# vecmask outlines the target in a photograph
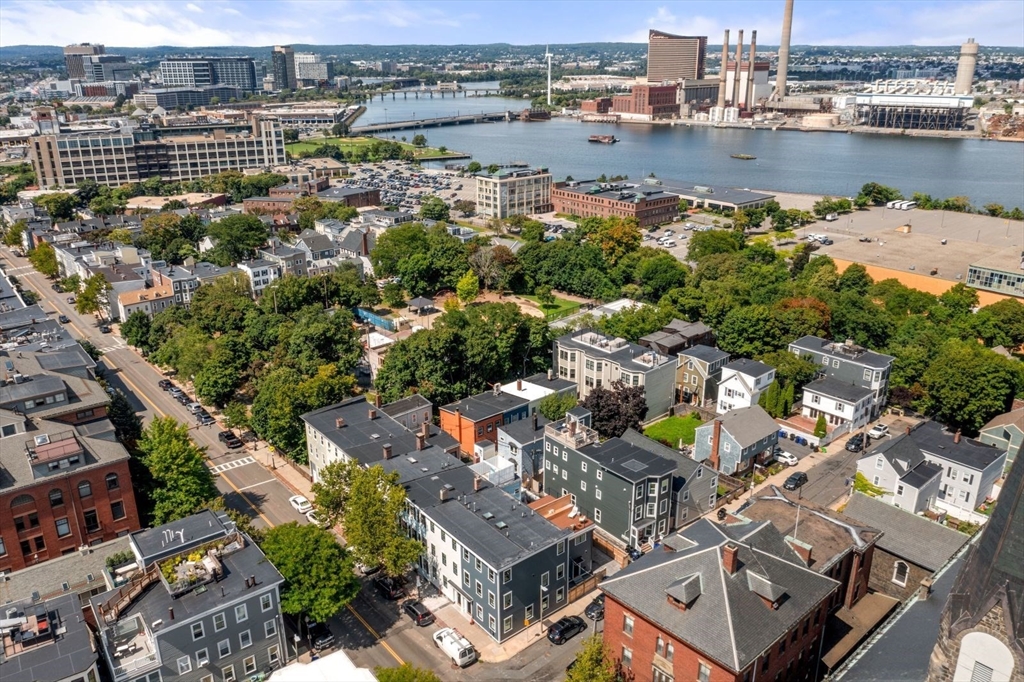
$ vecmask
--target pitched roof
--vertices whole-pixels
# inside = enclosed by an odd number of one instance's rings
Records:
[[[675,549],[646,555],[601,584],[603,590],[613,599],[729,669],[740,672],[794,627],[838,586],[838,582],[805,567],[795,552],[786,548],[778,531],[768,521],[752,525],[736,536],[704,518],[665,541],[667,546]],[[699,593],[684,611],[671,603],[665,592],[692,594],[696,591],[691,578],[699,576]],[[731,576],[723,565],[722,549],[727,543],[737,546],[739,569]],[[775,609],[762,601],[762,595],[777,601]]]
[[[946,527],[925,517],[920,516],[860,493],[854,493],[844,509],[844,514],[857,521],[881,530],[883,535],[876,542],[877,547],[889,553],[904,559],[933,572],[944,566],[962,546],[970,540],[968,536]]]
[[[509,410],[527,405],[529,401],[516,396],[500,392],[496,394],[492,391],[482,393],[462,399],[441,407],[441,411],[452,412],[458,410],[465,417],[473,421],[478,421],[502,414]]]
[[[716,419],[721,422],[723,428],[742,448],[746,448],[769,436],[778,431],[779,426],[760,405],[746,407],[730,410]],[[707,428],[713,423],[707,423],[701,426]]]
[[[939,422],[929,421],[921,424],[912,430],[909,436],[924,453],[982,472],[1004,455],[1006,451],[991,445],[985,444],[973,439],[962,437],[956,442],[955,435],[948,432]]]
[[[760,362],[746,358],[738,358],[725,365],[723,369],[732,370],[750,376],[758,377],[769,373],[775,371],[775,368]]]
[[[997,416],[990,420],[980,431],[984,432],[999,428],[1013,427],[1024,434],[1024,408],[1019,408]]]
[[[381,411],[390,416],[395,417],[417,409],[432,407],[432,403],[421,394],[415,393],[393,402],[386,404],[381,407]]]
[[[804,385],[803,390],[838,399],[847,403],[855,404],[866,397],[874,395],[871,389],[850,384],[831,377],[825,377]]]
[[[698,344],[680,352],[680,356],[691,357],[695,359],[701,360],[709,364],[729,357],[729,354],[717,348],[704,345]]]
[[[831,341],[818,337],[809,335],[800,338],[790,343],[790,348],[794,347],[803,350],[823,353],[832,357],[845,360],[878,369],[884,369],[890,366],[894,361],[893,357],[871,351],[856,345]]]

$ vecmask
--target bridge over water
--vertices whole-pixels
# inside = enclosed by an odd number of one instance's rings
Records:
[[[376,99],[385,100],[387,96],[391,96],[392,100],[396,100],[400,93],[406,101],[411,93],[415,99],[425,98],[432,99],[436,96],[443,98],[449,97],[454,98],[461,94],[465,97],[476,97],[500,94],[500,88],[461,88],[457,91],[429,88],[431,89],[387,90],[378,90],[359,93],[364,95],[371,101]]]
[[[508,111],[498,111],[500,112],[472,114],[388,122],[351,127],[350,133],[354,135],[370,135],[382,132],[454,125],[501,121],[509,121],[515,119],[518,114]]]

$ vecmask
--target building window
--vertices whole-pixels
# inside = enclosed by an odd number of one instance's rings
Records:
[[[903,484],[898,484],[896,490],[896,495],[902,497],[904,493],[904,489],[905,489]]]
[[[243,649],[247,648],[252,645],[252,639],[250,630],[245,630],[239,634],[240,648]]]
[[[876,474],[873,478],[873,485],[878,486],[880,481],[880,477]]]
[[[594,518],[595,522],[600,523],[602,519],[601,509],[594,508]]]
[[[580,489],[585,492],[587,490],[587,486],[586,481],[580,481]]]
[[[512,604],[512,596],[513,598],[512,592],[507,592],[503,594],[503,609],[511,608]]]
[[[235,674],[234,666],[230,665],[222,668],[223,680],[225,682],[235,682],[236,679]]]
[[[58,519],[55,522],[58,537],[66,537],[71,534],[68,518],[64,518]]]
[[[268,648],[268,661],[271,666],[275,666],[279,664],[280,658],[279,649],[278,645],[274,645]]]
[[[276,619],[272,619],[265,622],[265,636],[269,638],[275,635],[277,631],[276,626]]]
[[[111,512],[113,520],[119,520],[125,518],[126,515],[124,510],[124,506],[122,501],[118,500],[111,503]]]
[[[471,584],[471,579],[469,571],[464,569],[463,574],[463,582],[466,587],[469,587]]]
[[[698,682],[710,682],[711,669],[708,665],[702,662],[699,662],[698,667]]]
[[[633,617],[629,615],[624,614],[623,621],[623,633],[628,636],[632,636],[635,622]]]
[[[565,566],[564,564],[559,564],[556,568],[556,580],[560,580],[564,578]]]
[[[632,663],[632,650],[626,647],[623,647],[622,652],[621,662],[624,667],[631,667]]]
[[[656,644],[655,651],[656,655],[663,656],[664,650],[664,641],[659,634],[656,640]]]
[[[91,485],[89,481],[83,481],[78,484],[78,489],[80,498],[86,498],[92,496],[91,489]]]
[[[225,658],[231,654],[231,649],[230,640],[226,639],[222,640],[218,643],[218,652],[219,658]]]
[[[667,660],[671,662],[674,658],[674,645],[672,642],[668,642],[666,646],[666,650],[664,655]]]
[[[595,488],[595,497],[598,501],[602,499],[602,492],[600,488]]]
[[[585,461],[581,461],[581,471],[583,472],[587,472],[588,468],[587,462]]]
[[[556,554],[559,555],[563,554],[565,550],[565,542],[566,541],[562,540],[558,542],[556,549]]]
[[[239,623],[244,622],[247,618],[247,608],[246,604],[241,604],[236,606],[234,611],[235,615],[236,622]]]
[[[192,633],[193,641],[200,639],[204,637],[204,627],[201,621],[192,624],[191,629]]]
[[[512,616],[506,616],[503,621],[503,633],[508,633],[512,628]]]
[[[92,509],[84,512],[83,515],[87,532],[94,532],[99,530],[100,526],[96,510]]]
[[[118,477],[116,473],[111,473],[106,475],[105,479],[107,490],[114,490],[119,488],[119,482]]]
[[[244,673],[247,675],[250,675],[256,672],[256,656],[251,656],[244,659],[243,664]]]
[[[196,653],[197,667],[203,667],[209,663],[209,659],[208,650],[204,648],[200,650]]]
[[[642,485],[638,485],[635,490],[635,498],[640,500],[643,496],[643,489]]]
[[[52,489],[49,493],[49,498],[51,507],[55,507],[63,505],[63,492],[59,489]]]
[[[271,609],[273,605],[273,600],[271,594],[267,593],[268,594],[261,595],[260,602],[261,607],[261,611],[265,612]]]
[[[1,536],[0,538],[0,556],[5,556],[7,553],[6,546]]]
[[[511,581],[511,569],[505,569],[502,573],[502,583],[505,584]]]
[[[655,481],[648,484],[648,496],[657,496],[657,482]]]
[[[496,603],[496,599],[495,595],[493,591],[488,590],[488,607],[494,608]]]
[[[596,473],[596,479],[599,481],[603,480],[603,470],[597,470]]]
[[[477,597],[481,597],[482,599],[483,593],[482,583],[478,580],[476,582],[476,587],[475,591]]]
[[[192,664],[190,656],[182,656],[177,659],[177,666],[179,675],[185,674],[191,672],[192,668]]]
[[[226,628],[226,619],[225,614],[223,612],[213,615],[213,621],[214,627],[216,632],[220,632]]]
[[[556,603],[559,603],[564,600],[565,592],[565,587],[559,587],[556,591]]]
[[[551,572],[547,571],[542,574],[541,579],[541,586],[546,588],[549,584],[550,580],[550,573]]]
[[[893,572],[892,582],[898,585],[902,586],[906,585],[909,573],[909,565],[902,561],[896,561],[894,567],[894,574]]]

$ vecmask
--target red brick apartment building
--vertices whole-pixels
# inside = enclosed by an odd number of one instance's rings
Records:
[[[644,115],[654,118],[668,118],[679,114],[679,104],[677,100],[678,87],[674,85],[635,85],[629,95],[615,95],[612,99],[612,109],[615,113]]]
[[[603,641],[628,678],[637,682],[699,681],[704,682],[774,682],[817,679],[821,640],[831,597],[840,587],[838,582],[806,567],[771,523],[764,522],[729,528],[702,519],[664,542],[663,548],[649,553],[601,584],[606,595]]]
[[[679,198],[654,187],[630,185],[618,185],[600,184],[596,181],[575,181],[555,183],[550,191],[554,211],[582,217],[602,217],[619,216],[625,218],[636,218],[641,228],[671,222],[679,213]]]

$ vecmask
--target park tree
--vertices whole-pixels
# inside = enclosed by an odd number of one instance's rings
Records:
[[[472,270],[468,270],[459,280],[456,289],[457,298],[464,304],[468,304],[474,301],[479,294],[479,280],[476,273]]]
[[[741,241],[742,237],[731,231],[711,230],[695,234],[691,237],[688,252],[688,260],[700,262],[708,257],[717,254],[738,252],[742,245]]]
[[[80,314],[87,315],[102,311],[108,304],[108,292],[113,289],[102,273],[96,273],[84,280],[82,289],[78,295],[75,304],[76,311]]]
[[[404,291],[401,285],[393,281],[387,283],[381,291],[381,298],[386,305],[393,309],[398,308],[404,305],[405,301]]]
[[[593,428],[604,438],[620,437],[627,429],[639,430],[648,410],[643,386],[626,386],[622,381],[615,381],[609,387],[599,386],[594,388],[581,405],[591,412]]]
[[[868,203],[876,205],[884,205],[889,202],[903,199],[902,193],[896,188],[886,186],[873,182],[869,182],[862,186],[858,196],[866,198]]]
[[[361,585],[355,573],[353,560],[339,544],[332,533],[314,524],[301,525],[293,522],[269,529],[261,547],[267,558],[286,580],[281,595],[281,608],[284,613],[298,617],[304,615],[322,623],[334,616],[358,595]]]
[[[142,436],[143,430],[142,421],[126,396],[120,391],[114,391],[107,409],[107,415],[114,427],[116,439],[130,449],[134,449]]]
[[[398,274],[400,264],[414,255],[423,254],[429,251],[430,246],[425,228],[419,223],[405,223],[386,231],[379,237],[370,257],[373,265],[375,274],[379,277],[391,277]]]
[[[944,344],[922,377],[921,384],[926,393],[923,405],[925,413],[953,429],[962,429],[966,435],[975,435],[991,418],[1008,410],[1013,398],[1024,385],[1024,375],[1019,362],[1005,358],[974,342],[951,339]]]
[[[551,286],[547,285],[541,285],[535,290],[534,294],[542,308],[547,308],[554,307],[556,301],[556,297],[553,293]]]
[[[576,406],[578,401],[574,393],[552,393],[541,400],[538,405],[538,410],[544,417],[553,422],[558,421],[564,418],[566,412]]]
[[[417,134],[412,137],[411,143],[416,147],[425,147],[427,144],[427,138],[422,134]]]
[[[196,446],[189,437],[187,426],[178,422],[173,417],[156,417],[143,432],[138,444],[142,459],[154,482],[154,488],[151,493],[153,504],[153,524],[158,525],[184,517],[193,513],[197,506],[219,495],[210,470],[205,461],[205,449]]]
[[[596,633],[586,639],[576,657],[574,666],[566,672],[565,682],[614,682],[619,679],[614,661],[612,659],[600,633]]]
[[[615,216],[604,220],[604,225],[597,231],[596,242],[600,247],[607,263],[613,268],[622,257],[629,253],[636,251],[640,247],[642,240],[638,224],[635,218],[623,218]]]
[[[469,173],[478,173],[482,170],[482,165],[476,161],[471,161],[466,167],[466,171]]]
[[[35,204],[42,207],[46,210],[53,222],[61,222],[73,220],[77,214],[77,209],[79,201],[76,197],[70,194],[62,192],[56,192],[39,196],[34,199]]]
[[[980,309],[974,318],[974,327],[978,336],[990,347],[1000,345],[1010,349],[1014,349],[1024,344],[1024,304],[1015,299],[1007,298]]]
[[[461,213],[465,217],[469,216],[476,211],[476,202],[469,200],[458,200],[453,204],[452,208]]]
[[[266,242],[268,235],[266,226],[255,215],[240,214],[226,217],[209,225],[207,231],[210,237],[216,240],[216,246],[207,253],[207,257],[213,262],[222,266],[228,266],[253,257],[257,249]]]
[[[450,210],[447,204],[440,197],[434,196],[429,196],[422,201],[421,205],[420,214],[422,218],[442,222],[446,222],[450,220]]]
[[[127,319],[122,321],[120,330],[123,337],[128,344],[141,350],[144,355],[149,353],[152,349],[150,345],[150,337],[152,326],[150,317],[144,311],[138,310],[129,315]]]
[[[378,682],[443,682],[433,671],[417,667],[409,663],[404,663],[398,667],[379,667],[375,668],[374,673]]]
[[[421,543],[409,537],[402,527],[401,516],[404,510],[406,498],[406,491],[399,483],[399,473],[395,471],[386,472],[380,465],[367,468],[360,468],[352,473],[342,519],[346,540],[358,562],[368,566],[381,565],[388,575],[397,576],[404,575],[411,565],[418,560],[424,548]]]
[[[54,247],[48,242],[41,242],[29,253],[29,260],[35,269],[45,276],[51,278],[57,277],[59,273],[59,268]]]

